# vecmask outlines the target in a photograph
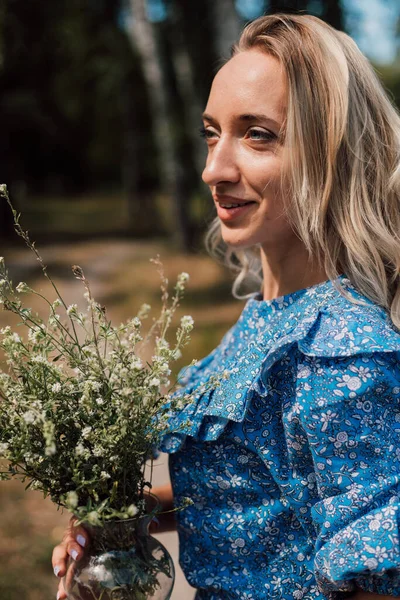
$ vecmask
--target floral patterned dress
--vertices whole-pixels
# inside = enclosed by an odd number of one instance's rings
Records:
[[[338,280],[348,296],[338,292],[337,282],[326,282],[268,302],[250,297],[238,321],[211,354],[184,373],[183,392],[196,392],[196,401],[170,417],[170,426],[160,449],[170,453],[170,472],[177,505],[188,495],[194,504],[178,514],[181,565],[190,584],[197,589],[196,600],[309,600],[346,598],[356,586],[372,592],[400,596],[399,494],[400,487],[400,336],[383,310],[360,295],[343,275]],[[211,376],[228,372],[215,389],[203,389]]]

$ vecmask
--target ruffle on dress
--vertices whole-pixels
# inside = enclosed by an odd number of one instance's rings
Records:
[[[193,400],[182,409],[170,414],[168,428],[162,439],[160,450],[173,453],[181,449],[187,436],[204,441],[212,441],[218,439],[230,421],[243,422],[253,394],[266,398],[268,375],[271,367],[295,346],[304,354],[312,356],[333,357],[349,356],[353,354],[392,351],[400,351],[400,333],[395,329],[385,311],[358,293],[347,278],[341,275],[336,282],[328,281],[270,301],[259,300],[256,294],[248,300],[238,321],[224,337],[220,345],[209,355],[195,365],[180,372],[179,377],[182,387],[175,393],[179,395],[193,394]],[[355,304],[338,291],[338,284],[360,303]],[[216,375],[220,377],[218,386],[210,387],[210,378]]]

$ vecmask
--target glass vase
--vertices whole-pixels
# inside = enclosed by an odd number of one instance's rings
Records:
[[[69,600],[168,600],[172,592],[175,575],[173,562],[168,552],[160,542],[149,534],[149,526],[156,511],[141,517],[109,522],[102,526],[91,526],[86,523],[83,525],[89,534],[90,542],[81,561],[70,560],[64,582],[64,587]]]

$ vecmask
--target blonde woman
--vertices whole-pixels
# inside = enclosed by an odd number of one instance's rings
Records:
[[[217,348],[186,375],[185,389],[198,390],[197,402],[173,417],[162,448],[169,453],[172,489],[159,490],[166,507],[187,495],[195,504],[178,514],[181,565],[199,600],[306,600],[352,598],[360,600],[400,597],[399,503],[400,499],[400,277],[400,121],[366,59],[349,37],[311,16],[277,15],[262,17],[246,27],[230,59],[216,75],[205,112],[203,133],[209,148],[203,179],[210,188],[218,215],[208,235],[209,248],[239,273],[233,289],[236,297],[243,284],[260,290],[248,295],[242,315]],[[83,530],[67,534],[54,553],[53,564],[59,576],[64,574],[67,553],[80,560],[86,536]],[[212,375],[226,370],[230,373],[218,389],[203,394],[199,388]],[[58,598],[66,598],[61,585]]]

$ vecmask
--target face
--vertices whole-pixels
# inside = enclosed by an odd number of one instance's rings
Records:
[[[297,239],[288,222],[284,212],[285,190],[281,180],[283,165],[283,141],[280,133],[286,114],[287,89],[285,75],[278,60],[256,49],[252,49],[237,54],[221,68],[214,80],[204,115],[204,134],[208,147],[208,156],[202,179],[210,188],[221,224],[222,235],[225,242],[235,247],[248,247],[260,244],[264,249],[279,244],[283,246]]]

